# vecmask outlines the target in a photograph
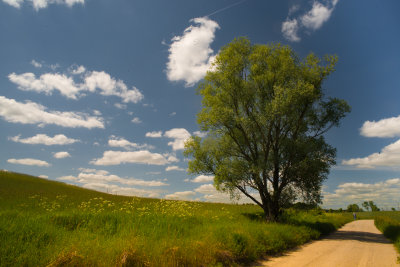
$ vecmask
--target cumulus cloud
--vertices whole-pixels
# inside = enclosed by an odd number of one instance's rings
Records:
[[[49,146],[52,145],[63,145],[72,144],[79,141],[80,140],[76,139],[69,138],[62,134],[55,135],[54,137],[51,137],[44,134],[38,134],[32,137],[26,138],[23,138],[25,139],[20,138],[20,135],[12,137],[8,139],[16,142],[27,144],[41,144]]]
[[[374,183],[345,183],[341,184],[332,192],[323,192],[323,203],[324,207],[340,208],[341,207],[346,209],[347,205],[355,203],[361,205],[362,202],[371,200],[377,203],[378,207],[398,207],[398,197],[400,193],[400,178],[396,178]]]
[[[3,96],[0,96],[0,116],[9,122],[27,124],[37,124],[41,126],[52,124],[64,127],[69,127],[73,128],[82,127],[90,129],[93,128],[104,128],[104,124],[102,119],[98,117],[94,117],[83,113],[72,112],[46,111],[47,108],[39,104],[32,102],[28,102],[24,103],[18,102],[13,99],[9,99]]]
[[[39,178],[48,179],[48,176],[46,175],[40,175],[38,176]]]
[[[194,183],[205,183],[210,182],[214,180],[214,176],[198,175],[200,176],[198,176],[192,180],[190,180]]]
[[[16,8],[20,8],[23,3],[28,2],[32,4],[33,8],[37,11],[44,8],[48,7],[49,4],[63,4],[69,7],[71,7],[75,4],[84,4],[84,0],[3,0],[3,2],[12,6]]]
[[[338,1],[332,1],[331,6],[326,6],[316,1],[313,4],[312,9],[301,17],[301,21],[303,25],[307,28],[312,30],[316,30],[322,27],[323,24],[327,21],[328,21],[332,13],[337,2]]]
[[[122,178],[116,175],[111,174],[107,171],[103,170],[89,169],[80,169],[81,171],[77,177],[71,176],[64,176],[57,179],[64,180],[75,181],[79,183],[85,184],[94,183],[118,183],[122,185],[139,186],[156,187],[169,185],[160,181],[150,180],[150,181],[139,179],[131,178]]]
[[[107,171],[103,170],[89,169],[80,169],[81,172],[76,176],[68,175],[70,176],[63,176],[56,179],[60,180],[67,181],[80,184],[82,187],[99,191],[106,192],[114,194],[129,195],[149,197],[159,197],[160,193],[156,190],[137,189],[131,186],[156,187],[166,186],[169,185],[161,181],[136,179],[131,177],[123,178],[116,175],[111,174]]]
[[[126,104],[116,103],[113,105],[119,109],[127,109],[127,105]]]
[[[172,38],[172,42],[169,48],[169,54],[167,66],[167,78],[171,81],[184,81],[188,87],[193,85],[204,77],[212,62],[215,57],[210,46],[215,37],[215,32],[220,26],[214,21],[206,17],[201,18],[195,18],[189,21],[194,24],[185,29],[182,36],[176,36]]]
[[[329,20],[339,0],[328,0],[323,4],[317,1],[314,1],[312,7],[309,11],[302,15],[295,18],[290,18],[290,16],[298,10],[300,6],[293,6],[289,8],[289,13],[287,18],[282,24],[281,30],[284,37],[288,40],[293,42],[297,42],[301,40],[298,34],[299,30],[303,29],[315,31],[321,28],[323,24]]]
[[[22,3],[23,3],[24,0],[3,0],[3,2],[7,4],[16,8],[20,8]]]
[[[170,163],[175,162],[179,162],[179,160],[176,156],[175,154],[168,153],[164,153],[163,155]]]
[[[135,87],[129,90],[126,84],[121,80],[117,80],[113,78],[107,73],[103,71],[100,72],[96,71],[91,71],[85,78],[84,87],[88,89],[90,92],[94,92],[97,87],[102,95],[110,96],[112,95],[121,97],[124,103],[132,102],[133,103],[137,103],[143,99],[143,94]]]
[[[360,158],[354,158],[347,160],[343,160],[342,163],[344,165],[351,165],[355,166],[359,168],[364,168],[369,169],[379,167],[381,166],[386,167],[396,167],[400,166],[400,140],[396,141],[396,142],[384,147],[379,153],[374,153],[366,157]]]
[[[45,161],[40,160],[36,159],[29,158],[17,159],[12,158],[7,160],[8,163],[24,165],[33,166],[41,166],[47,167],[51,165]]]
[[[194,135],[199,137],[203,138],[207,136],[207,132],[197,131],[193,132]]]
[[[363,125],[361,129],[361,135],[368,137],[391,137],[400,136],[400,116],[396,117],[388,118],[377,121],[366,121]]]
[[[81,65],[79,66],[74,66],[71,71],[72,74],[77,75],[84,73],[86,70],[87,69],[83,66]]]
[[[135,149],[150,148],[148,149],[154,148],[153,146],[146,144],[139,144],[131,142],[121,137],[111,136],[109,140],[108,141],[108,145],[111,147],[120,147],[128,150],[131,149]]]
[[[65,75],[56,73],[57,74],[47,73],[42,75],[37,79],[34,73],[26,73],[20,74],[12,73],[8,75],[10,81],[18,85],[18,88],[25,91],[34,91],[40,93],[51,94],[55,90],[59,91],[63,95],[68,98],[77,99],[77,95],[81,90],[78,85],[76,85],[73,79]]]
[[[167,167],[166,167],[165,171],[185,171],[185,169],[181,168],[178,166],[169,166]]]
[[[187,139],[191,137],[191,135],[186,129],[182,128],[174,128],[170,130],[165,132],[164,135],[164,136],[175,140],[168,142],[169,147],[170,145],[174,151],[179,150],[183,150],[184,148],[184,143]]]
[[[184,200],[191,200],[194,195],[196,195],[196,193],[192,191],[184,191],[180,192],[176,192],[172,194],[169,194],[164,197],[167,199]]]
[[[298,31],[299,27],[297,19],[291,19],[287,18],[287,20],[282,23],[282,27],[281,30],[283,34],[284,37],[288,40],[293,42],[297,42],[301,40],[299,36],[298,35]]]
[[[143,122],[139,119],[141,118],[135,117],[131,120],[132,123],[139,124]]]
[[[160,197],[160,192],[153,190],[140,189],[131,187],[126,187],[113,184],[99,183],[88,183],[83,185],[83,187],[89,189],[107,193],[112,194],[130,196],[135,196],[152,198],[156,198]]]
[[[34,67],[39,68],[43,67],[42,66],[42,64],[34,60],[32,60],[31,63]]]
[[[162,131],[155,131],[151,132],[147,132],[145,135],[147,137],[154,138],[158,138],[162,137]]]
[[[248,203],[255,204],[254,202],[243,194],[239,193],[240,199],[238,200],[232,200],[230,197],[229,193],[222,192],[217,190],[212,184],[204,184],[193,190],[194,191],[204,195],[200,198],[208,202],[230,203],[235,202],[242,204],[244,203]],[[255,192],[251,192],[250,194],[255,198],[259,200],[260,202],[260,198],[259,195]]]
[[[116,96],[121,98],[124,103],[137,103],[144,98],[143,94],[134,86],[130,89],[128,87],[122,80],[117,80],[104,71],[86,71],[85,66],[80,66],[72,70],[73,75],[86,73],[80,82],[76,83],[73,77],[65,74],[53,73],[47,73],[43,74],[38,77],[33,73],[26,73],[20,74],[12,73],[8,75],[9,80],[17,85],[20,90],[29,91],[33,91],[50,95],[53,91],[57,91],[64,96],[71,99],[77,99],[85,94],[84,92],[88,91],[93,93],[97,91],[102,95],[109,96]]]
[[[53,157],[59,159],[64,158],[71,157],[71,156],[68,152],[62,151],[60,152],[54,153]]]
[[[129,152],[121,151],[106,151],[103,153],[103,157],[98,159],[94,159],[90,164],[99,165],[117,165],[125,163],[136,163],[154,165],[165,165],[171,162],[169,158],[157,153],[153,153],[146,150],[141,150],[139,151],[127,151]]]

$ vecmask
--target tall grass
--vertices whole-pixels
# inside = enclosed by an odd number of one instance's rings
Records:
[[[65,265],[122,266],[229,266],[244,265],[253,261],[264,255],[277,253],[299,245],[334,230],[352,219],[349,214],[326,214],[320,211],[300,212],[288,209],[283,216],[283,223],[265,223],[262,219],[261,209],[253,205],[234,205],[211,203],[172,201],[110,195],[20,174],[0,172],[0,245],[0,266],[61,266]]]
[[[390,212],[381,212],[381,214],[375,216],[375,226],[388,238],[392,241],[399,252],[400,252],[400,212],[396,211],[392,211]]]

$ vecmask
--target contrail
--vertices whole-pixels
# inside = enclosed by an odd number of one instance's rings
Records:
[[[215,11],[205,16],[206,17],[208,17],[216,14],[231,8],[244,2],[248,0],[242,0],[240,1],[235,3],[228,6]]]

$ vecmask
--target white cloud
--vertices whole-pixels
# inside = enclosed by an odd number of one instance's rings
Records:
[[[176,112],[173,112],[168,115],[171,117],[172,117],[176,115]]]
[[[59,159],[64,158],[71,157],[71,156],[68,152],[62,151],[60,152],[58,152],[53,155],[55,159],[56,158]]]
[[[289,10],[288,15],[290,16],[295,13],[300,9],[300,5],[294,5],[290,7]]]
[[[7,4],[16,8],[20,8],[22,3],[23,3],[24,0],[3,0],[3,2]]]
[[[386,206],[387,208],[392,207],[398,207],[398,197],[400,194],[400,178],[396,178],[374,183],[347,183],[341,184],[335,189],[333,193],[327,192],[323,192],[323,203],[324,207],[340,208],[338,207],[346,208],[347,205],[355,203],[361,206],[362,202],[371,200],[375,202],[381,208]]]
[[[167,199],[186,200],[191,200],[194,195],[196,195],[196,193],[192,191],[184,191],[180,192],[176,192],[172,194],[169,194],[164,197]]]
[[[25,91],[34,91],[40,93],[52,94],[54,90],[59,91],[60,94],[71,99],[77,99],[83,95],[83,92],[88,91],[94,93],[98,89],[101,94],[107,96],[116,96],[121,98],[124,103],[133,102],[131,103],[136,103],[140,101],[144,98],[143,94],[134,86],[129,90],[128,87],[122,80],[117,80],[104,71],[93,71],[87,72],[81,83],[76,83],[73,77],[70,77],[64,74],[54,73],[46,73],[37,78],[34,73],[26,73],[20,74],[12,73],[8,75],[10,81],[18,85],[18,88]],[[82,65],[77,68],[72,70],[72,74],[77,74],[85,72],[86,70]]]
[[[191,180],[191,182],[196,183],[203,183],[210,182],[214,180],[214,176],[213,176],[200,175],[195,178],[196,179]]]
[[[95,165],[118,165],[124,163],[136,163],[154,165],[167,165],[170,161],[162,155],[157,153],[152,153],[146,150],[142,150],[140,151],[127,152],[121,151],[106,151],[103,153],[103,157],[98,159],[94,159],[91,163]]]
[[[207,132],[197,131],[193,132],[194,135],[199,137],[203,138],[207,136]]]
[[[80,86],[75,84],[74,80],[72,78],[65,75],[56,73],[57,74],[47,73],[42,75],[38,78],[32,73],[28,73],[18,74],[12,73],[8,75],[10,81],[18,85],[18,88],[25,91],[34,91],[39,93],[43,92],[47,94],[51,94],[53,90],[58,90],[61,94],[68,98],[77,99],[78,94],[81,90]]]
[[[162,173],[158,171],[149,171],[151,172],[147,172],[144,174],[151,175],[158,175]]]
[[[106,170],[85,169],[81,169],[81,171],[76,178],[70,178],[74,176],[68,176],[63,180],[72,180],[84,184],[101,182],[102,183],[108,182],[107,183],[113,182],[118,183],[122,185],[139,186],[156,187],[169,185],[160,181],[150,180],[150,181],[132,178],[122,178],[116,175],[110,174]]]
[[[33,6],[36,11],[45,8],[50,4],[63,4],[69,6],[67,7],[71,7],[75,4],[84,4],[84,0],[26,0],[25,2],[31,2]],[[3,2],[8,4],[16,8],[20,8],[23,3],[24,3],[24,0],[3,0]]]
[[[164,136],[175,140],[170,142],[169,141],[168,145],[171,146],[174,151],[179,150],[183,150],[184,148],[184,143],[187,139],[191,137],[191,135],[186,129],[182,128],[174,128],[170,130],[165,132],[164,135]]]
[[[135,117],[131,120],[132,123],[139,124],[143,122],[139,119],[141,118]]]
[[[86,70],[87,69],[83,66],[81,65],[79,66],[75,66],[71,71],[72,74],[76,75],[84,73]]]
[[[155,138],[159,138],[162,137],[162,131],[155,131],[151,132],[148,132],[144,135],[147,137]]]
[[[64,176],[56,178],[59,180],[66,181],[76,182],[77,181],[77,177],[70,175],[66,176]]]
[[[119,109],[127,109],[127,105],[126,104],[116,103],[113,105]]]
[[[248,203],[255,204],[253,201],[243,194],[240,193],[240,199],[238,200],[232,200],[229,193],[222,192],[217,190],[212,184],[204,184],[193,190],[198,193],[203,194],[202,198],[209,202],[230,203],[234,202],[241,203]],[[259,195],[255,192],[251,192],[250,194],[255,198],[259,200],[260,202],[260,199]]]
[[[107,73],[103,71],[99,72],[97,71],[93,71],[85,77],[85,88],[91,92],[95,92],[96,88],[100,89],[100,93],[103,95],[110,96],[112,95],[121,97],[124,103],[132,102],[133,103],[137,103],[143,99],[143,94],[134,86],[130,91],[127,86],[124,82],[120,80],[116,80]]]
[[[175,154],[165,153],[162,155],[167,158],[167,159],[170,163],[175,162],[179,162],[179,160],[176,156]]]
[[[196,18],[191,20],[196,26],[192,25],[185,29],[182,36],[176,36],[171,39],[172,43],[169,49],[169,54],[167,66],[167,78],[171,81],[185,81],[187,86],[192,86],[204,77],[207,71],[210,67],[213,59],[213,51],[210,46],[214,39],[216,30],[220,27],[215,21],[211,20],[206,17]]]
[[[331,7],[327,6],[324,5],[316,1],[313,4],[312,9],[307,13],[301,17],[301,21],[303,25],[304,26],[309,29],[314,30],[321,28],[324,23],[329,20],[330,17],[332,13],[337,2],[338,1],[333,1]]]
[[[369,169],[381,166],[388,167],[396,167],[400,166],[400,140],[396,141],[396,142],[384,147],[379,153],[374,153],[366,157],[362,158],[355,158],[347,160],[343,160],[342,163],[344,165],[353,165],[359,168],[365,168]]]
[[[361,135],[368,137],[391,137],[400,136],[400,116],[396,117],[394,117],[380,120],[376,122],[374,121],[366,121],[363,125],[361,129]]]
[[[166,167],[165,171],[185,171],[185,169],[181,168],[178,166],[169,166],[167,167]]]
[[[74,128],[79,127],[90,128],[104,128],[104,124],[102,119],[98,117],[93,117],[86,114],[73,112],[47,111],[45,106],[32,102],[28,102],[24,103],[18,102],[13,99],[9,99],[3,96],[0,96],[0,116],[9,122],[27,124],[38,124],[42,126],[50,124],[66,127],[70,127]]]
[[[91,189],[104,192],[115,194],[130,195],[150,197],[158,197],[160,196],[159,192],[153,190],[149,190],[134,188],[130,186],[158,187],[163,186],[167,186],[168,184],[160,181],[136,179],[131,177],[126,178],[122,178],[116,175],[111,174],[107,171],[103,170],[89,169],[81,168],[78,176],[63,176],[56,179],[61,180],[68,181],[81,184],[85,188]]]
[[[295,18],[290,18],[290,16],[298,10],[299,6],[296,5],[289,8],[289,13],[287,18],[282,24],[281,30],[284,37],[288,40],[293,42],[297,42],[301,40],[298,34],[299,30],[302,29],[311,30],[315,31],[322,27],[323,24],[329,20],[334,10],[338,0],[327,0],[325,5],[317,1],[314,1],[312,7],[309,11],[302,15]]]
[[[127,187],[119,186],[114,184],[98,183],[88,183],[83,185],[84,188],[90,189],[111,194],[123,195],[128,196],[135,196],[144,197],[155,198],[160,197],[160,193],[156,191],[152,190],[138,189],[139,188]]]
[[[195,189],[195,191],[203,194],[213,194],[218,193],[218,192],[212,184],[205,184],[203,185],[202,185]]]
[[[48,136],[44,134],[38,134],[34,136],[29,138],[22,139],[21,140],[20,135],[9,138],[11,140],[15,142],[18,142],[26,144],[41,144],[49,146],[52,145],[63,145],[72,144],[76,142],[79,142],[79,140],[66,137],[65,135],[61,134],[56,135],[53,137]]]
[[[8,163],[24,165],[33,166],[43,166],[47,167],[51,165],[45,161],[29,158],[20,159],[16,159],[12,158],[7,160]]]
[[[32,60],[31,63],[34,67],[39,68],[43,67],[42,66],[42,64],[34,60]]]
[[[93,114],[97,116],[101,116],[103,114],[98,110],[93,110]]]
[[[48,179],[48,176],[46,175],[40,175],[38,176],[39,178]]]
[[[283,34],[284,37],[288,40],[293,42],[297,42],[301,40],[299,36],[298,35],[298,30],[299,28],[297,19],[292,19],[291,21],[288,17],[288,19],[282,23],[282,26],[281,30]]]
[[[147,148],[151,149],[154,148],[153,146],[145,144],[139,144],[131,142],[121,137],[111,136],[108,142],[108,145],[111,147],[121,147],[128,150],[134,148],[138,149]]]

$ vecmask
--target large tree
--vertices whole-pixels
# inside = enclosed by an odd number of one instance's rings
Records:
[[[303,61],[287,46],[278,44],[262,45],[252,45],[248,39],[239,37],[224,47],[217,56],[212,69],[208,71],[204,80],[199,86],[198,92],[202,97],[202,109],[196,117],[201,130],[208,133],[205,138],[193,137],[186,142],[185,155],[192,158],[189,162],[189,173],[215,175],[214,184],[218,190],[227,191],[233,196],[243,193],[263,209],[267,220],[277,220],[283,206],[297,200],[313,203],[321,203],[321,185],[335,161],[336,150],[324,141],[324,133],[334,126],[338,126],[340,121],[350,109],[349,105],[343,100],[325,97],[321,86],[324,80],[334,69],[337,58],[329,55],[323,61],[311,53]]]

